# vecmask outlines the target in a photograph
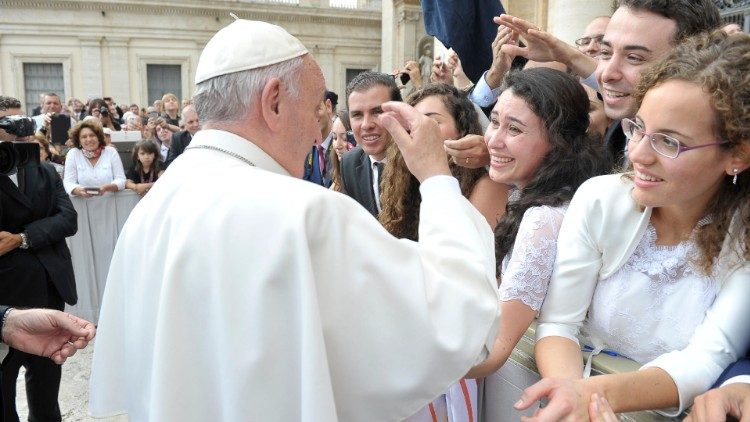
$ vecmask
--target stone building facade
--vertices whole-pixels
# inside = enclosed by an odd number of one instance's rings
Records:
[[[425,32],[419,0],[111,0],[55,1],[33,0],[0,0],[0,93],[21,99],[28,110],[37,105],[39,93],[57,91],[63,99],[110,96],[121,104],[137,103],[143,107],[166,92],[173,92],[183,99],[192,95],[195,70],[201,50],[214,32],[231,22],[230,11],[242,18],[263,20],[280,25],[299,38],[315,56],[322,68],[329,88],[342,94],[348,80],[361,70],[372,69],[388,72],[435,49]],[[591,18],[611,12],[612,0],[502,0],[507,11],[533,21],[569,42],[577,37]]]

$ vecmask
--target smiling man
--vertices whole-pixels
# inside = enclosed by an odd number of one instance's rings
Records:
[[[703,32],[718,28],[722,24],[718,10],[711,0],[620,0],[619,5],[606,27],[601,44],[598,60],[567,44],[550,34],[536,29],[535,25],[516,17],[505,15],[495,19],[496,23],[506,25],[520,33],[527,39],[527,47],[508,45],[503,46],[503,51],[510,54],[516,54],[541,62],[556,61],[566,64],[572,71],[592,84],[594,75],[604,98],[606,116],[614,120],[605,137],[605,143],[615,165],[623,162],[625,138],[620,125],[620,119],[634,116],[637,107],[630,95],[642,72],[665,56],[671,49],[685,38]]]
[[[389,101],[402,101],[399,89],[390,75],[377,72],[363,72],[353,79],[347,87],[347,101],[352,129],[358,147],[344,154],[342,164],[342,179],[344,192],[362,205],[372,214],[377,217],[380,211],[380,179],[385,161],[386,151],[391,142],[391,138],[388,132],[379,123],[378,117],[382,112],[382,104]]]

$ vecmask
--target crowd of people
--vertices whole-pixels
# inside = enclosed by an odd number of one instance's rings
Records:
[[[125,111],[109,97],[91,99],[85,104],[75,98],[70,98],[64,105],[56,93],[49,92],[41,95],[40,105],[32,111],[37,130],[33,140],[40,145],[41,160],[54,166],[65,182],[66,191],[71,195],[88,198],[129,188],[144,196],[161,171],[183,152],[193,136],[200,128],[197,114],[189,99],[182,101],[182,111],[176,95],[168,93],[147,108],[141,108],[136,104],[131,104]],[[156,146],[156,152],[151,160],[157,172],[149,174],[152,164],[144,164],[143,160],[149,160],[143,151],[154,152],[152,148],[141,141],[132,148],[132,167],[125,169],[116,143],[112,143],[112,133],[121,131],[136,132],[139,140],[148,141]],[[68,116],[70,120],[70,129],[65,140],[53,140],[53,120],[55,116]],[[147,171],[143,175],[144,165]]]
[[[407,93],[406,102],[436,121],[462,191],[495,231],[498,282],[502,312],[498,339],[488,358],[468,372],[466,379],[485,377],[500,368],[530,324],[537,319],[536,362],[544,381],[525,393],[519,409],[544,396],[557,397],[539,418],[587,417],[590,407],[604,400],[614,412],[657,409],[669,416],[678,416],[713,385],[730,364],[746,355],[750,341],[748,221],[748,153],[747,73],[750,62],[750,39],[733,25],[722,27],[718,12],[710,1],[682,2],[669,6],[635,0],[622,0],[612,16],[595,17],[572,47],[519,18],[507,15],[495,18],[498,28],[492,66],[475,85],[464,76],[456,53],[435,57],[429,83],[413,61],[389,75],[375,72],[358,76],[347,86],[347,105],[356,149],[344,154],[334,172],[344,176],[334,187],[360,202],[393,236],[418,240],[419,182],[411,174],[378,117],[386,101],[402,101],[398,93]],[[411,419],[468,420],[476,413],[476,385],[461,381]],[[623,356],[643,365],[639,372],[590,377],[592,357],[602,352]],[[487,203],[472,197],[472,188],[483,175],[490,183]],[[479,131],[483,109],[488,114],[483,137]],[[721,394],[712,391],[707,397],[715,399]],[[583,361],[582,350],[593,352]],[[707,418],[706,409],[695,419]]]
[[[61,104],[52,93],[43,97],[38,123],[49,130],[36,135],[41,161],[53,161],[68,195],[87,197],[129,188],[143,196],[159,183],[158,194],[135,209],[118,242],[107,283],[92,374],[91,409],[96,416],[129,413],[134,420],[239,420],[251,414],[263,419],[477,421],[483,378],[500,370],[527,329],[536,321],[535,360],[542,380],[525,390],[514,407],[519,411],[546,402],[529,420],[616,420],[616,413],[649,409],[698,422],[750,416],[749,350],[750,339],[750,217],[750,36],[723,24],[710,0],[620,0],[612,15],[593,18],[573,47],[519,17],[499,15],[491,67],[476,81],[468,80],[454,51],[435,58],[428,76],[422,63],[412,61],[391,73],[364,71],[347,84],[343,110],[306,48],[283,29],[266,23],[238,20],[215,35],[203,50],[196,74],[197,93],[178,115],[179,100],[171,93],[145,111],[133,104],[125,114],[107,99]],[[592,359],[601,352],[621,356],[640,364],[640,371],[591,376]],[[127,171],[105,133],[117,130],[142,131]],[[70,115],[69,150],[49,142],[53,114]],[[189,343],[202,364],[172,351]],[[159,234],[144,247],[142,233]],[[66,150],[64,167],[54,158]],[[187,148],[196,152],[174,161]],[[258,52],[256,45],[278,46]]]

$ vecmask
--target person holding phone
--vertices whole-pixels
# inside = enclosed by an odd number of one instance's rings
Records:
[[[108,192],[114,192],[124,189],[126,180],[121,159],[114,148],[106,146],[103,129],[95,120],[84,120],[70,130],[69,136],[74,146],[67,154],[65,168],[64,186],[67,193],[73,196],[85,197],[98,196]]]

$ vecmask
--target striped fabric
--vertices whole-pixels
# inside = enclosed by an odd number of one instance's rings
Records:
[[[452,385],[445,394],[440,395],[428,405],[411,417],[406,419],[405,422],[473,422],[477,421],[477,402],[478,380],[472,379],[462,379],[457,383]]]

